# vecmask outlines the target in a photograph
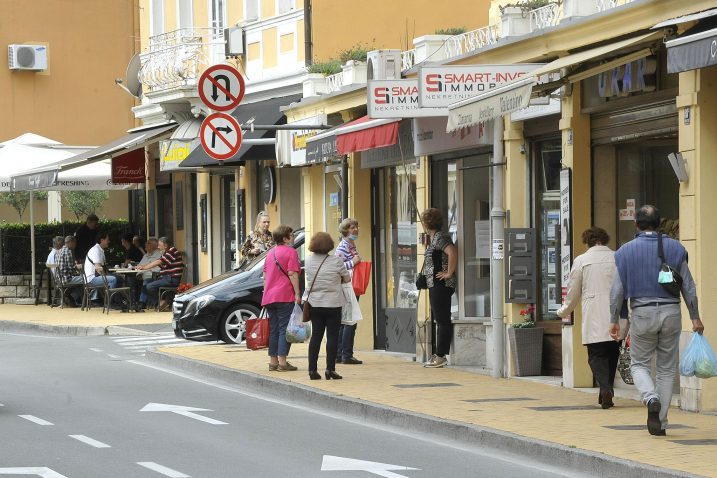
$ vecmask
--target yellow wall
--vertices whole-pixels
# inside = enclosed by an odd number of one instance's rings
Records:
[[[277,66],[278,62],[277,55],[277,29],[275,28],[268,28],[262,31],[263,66],[266,68],[271,68]]]
[[[210,190],[210,177],[209,173],[197,173],[197,221],[198,231],[197,229],[198,244],[201,244],[202,230],[202,223],[200,201],[202,194],[207,194],[207,205],[209,208],[211,203]],[[208,236],[207,251],[202,251],[200,246],[197,251],[198,255],[199,271],[198,277],[200,282],[212,278],[211,269],[210,257],[208,253],[211,249],[211,232]],[[211,231],[211,212],[208,211],[207,228]]]
[[[358,9],[356,3],[346,0],[314,0],[312,3],[313,45],[314,62],[337,56],[338,52],[359,43],[378,48],[388,48],[406,50],[413,48],[412,39],[427,34],[434,34],[437,28],[465,27],[468,31],[487,25],[489,0],[453,0],[438,7],[434,0],[362,0]]]
[[[305,35],[304,30],[305,26],[304,19],[297,21],[297,25],[296,29],[297,33],[297,60],[302,62],[305,58]]]
[[[261,19],[269,18],[276,15],[275,0],[261,0],[261,7],[260,15]]]

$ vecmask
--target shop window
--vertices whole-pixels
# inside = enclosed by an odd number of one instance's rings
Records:
[[[326,166],[325,173],[324,188],[325,230],[333,236],[338,234],[339,226],[342,219],[342,190],[341,165]]]

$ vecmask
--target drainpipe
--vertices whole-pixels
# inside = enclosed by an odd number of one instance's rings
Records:
[[[492,188],[491,228],[493,241],[504,245],[504,220],[506,215],[503,202],[504,178],[503,164],[504,160],[503,135],[504,131],[504,118],[500,117],[493,120],[494,137],[493,142],[493,155],[491,160],[493,177]],[[503,286],[503,252],[498,260],[492,252],[491,257],[491,321],[493,332],[493,365],[492,376],[498,378],[503,377],[504,361],[504,335],[503,312],[504,305]]]
[[[348,198],[349,194],[348,187],[349,189],[348,168],[348,156],[344,155],[342,159],[341,168],[341,200],[342,216],[342,220],[349,217]]]
[[[304,46],[305,54],[305,65],[310,66],[313,62],[312,33],[312,11],[311,0],[304,0],[304,32],[305,42]]]

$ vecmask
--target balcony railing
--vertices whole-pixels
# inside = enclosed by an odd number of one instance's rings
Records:
[[[141,56],[140,80],[145,89],[145,93],[157,92],[196,84],[202,72],[208,67],[224,58],[224,41],[223,30],[218,28],[185,28],[150,37],[148,49]]]
[[[401,64],[402,62],[401,70],[404,71],[409,69],[413,67],[415,63],[415,58],[416,48],[409,50],[401,52]]]
[[[339,73],[331,75],[326,76],[325,80],[326,82],[326,92],[331,93],[339,90],[344,83],[344,76],[343,72],[339,72]]]
[[[475,30],[451,37],[444,45],[446,56],[448,58],[475,51],[488,45],[496,43],[500,37],[500,25],[494,24]]]
[[[533,10],[529,11],[530,21],[530,25],[531,31],[539,30],[554,26],[558,24],[561,16],[560,5],[557,3],[552,3]]]
[[[632,3],[633,0],[596,0],[596,6],[597,12],[601,12],[627,4]]]

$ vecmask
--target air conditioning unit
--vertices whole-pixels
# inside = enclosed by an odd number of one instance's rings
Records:
[[[8,64],[10,70],[20,70],[43,71],[47,70],[48,66],[47,57],[47,46],[43,45],[12,44],[8,46]]]
[[[374,50],[367,53],[367,76],[369,80],[376,80],[401,79],[401,51],[396,49],[386,49],[384,50]]]
[[[224,30],[225,48],[225,56],[229,58],[235,58],[244,54],[244,41],[242,28],[238,27],[232,27]]]

